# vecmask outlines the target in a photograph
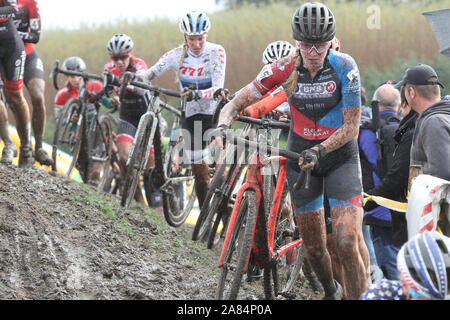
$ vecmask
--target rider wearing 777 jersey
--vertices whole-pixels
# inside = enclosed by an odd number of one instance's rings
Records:
[[[224,48],[220,45],[206,41],[211,24],[209,18],[204,12],[192,11],[183,16],[180,22],[180,30],[183,34],[185,41],[183,45],[172,50],[163,55],[158,62],[145,73],[144,81],[151,82],[169,70],[174,70],[177,74],[180,90],[183,96],[187,96],[185,119],[182,119],[182,128],[189,132],[189,136],[183,134],[186,154],[191,165],[196,181],[196,192],[201,208],[207,191],[209,180],[209,168],[205,160],[207,143],[204,137],[206,131],[214,127],[212,120],[216,105],[213,96],[216,90],[224,87],[226,62],[226,54]]]

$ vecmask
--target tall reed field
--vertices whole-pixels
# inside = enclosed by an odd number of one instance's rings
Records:
[[[434,1],[415,1],[411,3],[400,1],[369,1],[349,2],[335,1],[324,1],[334,13],[337,23],[337,37],[341,40],[342,51],[354,57],[360,69],[363,85],[367,88],[369,101],[373,92],[381,81],[390,79],[399,80],[408,65],[422,61],[432,64],[440,62],[448,66],[449,58],[439,56],[439,47],[429,24],[421,13],[450,7],[450,0]],[[183,43],[183,37],[178,28],[178,22],[165,19],[151,19],[143,22],[112,21],[107,24],[94,27],[84,26],[76,30],[46,29],[44,20],[41,39],[36,48],[45,65],[47,77],[46,96],[49,117],[53,114],[53,100],[56,92],[48,76],[56,59],[61,61],[70,56],[79,56],[84,59],[90,73],[100,74],[109,58],[106,47],[108,41],[115,33],[126,33],[132,37],[135,44],[134,55],[144,59],[150,67],[167,51]],[[227,56],[226,87],[233,91],[240,89],[254,78],[262,67],[262,51],[272,41],[283,39],[293,43],[291,28],[291,19],[298,6],[278,3],[263,7],[245,6],[238,9],[222,11],[210,14],[212,25],[207,41],[221,44],[225,48]],[[157,80],[155,84],[177,90],[174,73],[169,73]],[[439,76],[443,82],[450,85],[449,71],[443,76]]]

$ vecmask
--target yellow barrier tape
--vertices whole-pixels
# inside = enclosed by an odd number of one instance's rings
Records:
[[[365,193],[364,192],[365,197],[363,201],[364,201],[364,205],[368,202],[366,201],[371,201],[371,200],[375,202],[379,205],[395,211],[406,213],[407,207],[407,203],[404,203],[385,198],[378,196],[371,196]]]
[[[57,155],[57,170],[62,176],[66,172],[71,162],[72,158],[71,156],[63,152],[58,150]],[[10,135],[12,140],[16,146],[17,149],[20,153],[20,139],[18,135],[17,131],[15,127],[9,124],[9,129]],[[82,181],[78,172],[75,168],[71,173],[70,179],[80,182]],[[50,155],[52,154],[52,146],[44,142],[43,143],[43,147],[46,152]],[[42,166],[37,162],[33,165],[48,172],[52,170],[50,166]],[[14,158],[12,164],[18,166],[19,153],[18,156]],[[0,138],[0,153],[2,152],[4,145],[3,140],[2,142]],[[32,144],[34,148],[34,137],[32,137]]]

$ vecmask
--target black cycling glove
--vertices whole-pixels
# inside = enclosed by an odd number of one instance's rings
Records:
[[[314,149],[310,148],[312,149],[307,149],[301,152],[299,156],[303,158],[303,164],[305,165],[310,163],[313,162],[316,164],[318,163],[319,156],[318,152]]]
[[[218,99],[222,97],[222,92],[224,92],[226,97],[228,97],[229,93],[229,90],[225,88],[220,88],[216,90],[213,96],[214,100],[220,100]]]
[[[186,88],[185,87],[184,92],[189,92],[187,96],[187,101],[189,102],[195,100],[195,101],[199,100],[203,97],[202,92],[198,90],[194,90]]]

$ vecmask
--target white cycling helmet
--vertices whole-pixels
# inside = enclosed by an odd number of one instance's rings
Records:
[[[179,26],[180,30],[183,34],[190,35],[201,35],[209,31],[211,26],[210,21],[208,17],[204,12],[198,11],[191,11],[184,16],[181,20]]]
[[[77,56],[73,56],[75,57],[70,57],[64,60],[64,61],[61,68],[62,70],[71,71],[84,72],[86,69],[86,65],[82,58],[81,58]]]
[[[110,55],[118,55],[127,53],[131,52],[134,46],[134,44],[132,40],[128,35],[124,34],[115,34],[109,41],[107,47],[107,49]]]
[[[425,231],[415,236],[402,246],[397,257],[397,266],[408,286],[422,295],[431,299],[446,300],[450,300],[450,238],[442,235],[436,231]]]
[[[287,41],[286,41],[281,40],[270,43],[264,51],[263,54],[262,61],[264,64],[268,64],[273,62],[283,57],[287,56],[291,54],[295,51],[295,47]]]

